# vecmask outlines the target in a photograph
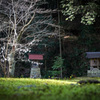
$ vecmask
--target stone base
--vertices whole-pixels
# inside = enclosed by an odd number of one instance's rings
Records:
[[[31,69],[30,78],[41,78],[40,69],[39,67],[32,67]]]
[[[100,77],[100,70],[88,70],[87,72],[87,76],[90,77]]]

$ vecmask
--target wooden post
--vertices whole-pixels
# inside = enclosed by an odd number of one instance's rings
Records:
[[[100,64],[99,59],[97,59],[97,67],[99,70],[99,66]]]
[[[47,62],[45,58],[45,70],[46,72],[47,68],[46,64]],[[46,45],[45,43],[45,52],[47,52]]]
[[[61,41],[61,37],[60,30],[61,32],[60,27],[59,25],[59,44],[60,56],[62,59],[62,50],[61,47],[62,49]],[[59,4],[59,0],[57,0],[57,4],[58,12],[58,24],[60,24],[60,13]],[[61,79],[62,77],[62,66],[61,68]]]

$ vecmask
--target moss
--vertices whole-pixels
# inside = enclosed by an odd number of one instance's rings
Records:
[[[46,99],[51,100],[99,100],[100,96],[100,85],[92,84],[88,85],[81,85],[77,84],[77,80],[78,81],[81,79],[64,80],[48,79],[37,79],[21,78],[0,78],[0,99],[5,100],[48,100]]]

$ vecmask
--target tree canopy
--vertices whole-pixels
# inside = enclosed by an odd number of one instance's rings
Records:
[[[100,9],[100,5],[99,0],[62,0],[61,3],[63,10],[62,11],[63,15],[67,16],[66,17],[66,20],[70,20],[71,21],[75,19],[75,16],[76,18],[78,14],[80,17],[80,22],[87,25],[90,25],[94,23],[97,17],[100,17],[100,11],[99,13]]]

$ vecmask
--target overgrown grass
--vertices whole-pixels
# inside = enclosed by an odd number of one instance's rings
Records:
[[[63,80],[47,79],[37,79],[21,78],[0,78],[0,100],[100,100],[100,85],[98,84],[89,84],[83,85],[77,84],[77,81],[81,80],[81,78],[77,78],[69,80]],[[100,78],[96,78],[99,80],[100,80]],[[82,78],[85,79],[87,78]]]

